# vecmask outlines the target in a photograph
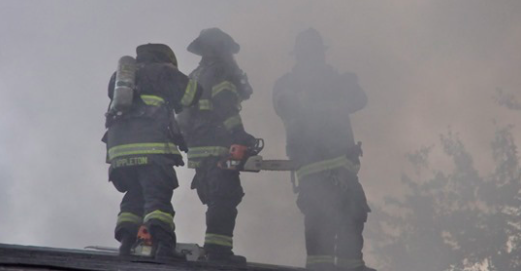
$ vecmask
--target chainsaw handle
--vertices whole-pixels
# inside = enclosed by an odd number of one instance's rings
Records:
[[[250,157],[258,155],[264,148],[264,140],[261,138],[256,138],[255,143],[250,146],[241,145],[237,144],[230,145],[229,153],[223,157],[217,164],[220,168],[228,170],[242,170],[244,165],[248,159]]]
[[[250,147],[250,152],[251,156],[253,156],[259,154],[263,149],[265,145],[264,143],[264,139],[260,138],[256,138],[255,140],[255,144],[254,145]]]

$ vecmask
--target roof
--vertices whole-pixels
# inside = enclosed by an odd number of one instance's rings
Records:
[[[98,271],[113,270],[129,270],[133,271],[144,270],[158,271],[167,270],[192,271],[196,270],[201,271],[219,270],[220,271],[234,270],[239,271],[296,271],[305,269],[262,264],[249,263],[245,266],[222,265],[199,262],[186,261],[172,262],[156,262],[145,257],[120,258],[117,254],[105,251],[98,251],[75,249],[66,249],[0,244],[0,270],[67,270],[94,270]]]

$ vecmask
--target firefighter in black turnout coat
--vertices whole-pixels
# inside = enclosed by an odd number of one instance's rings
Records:
[[[340,74],[325,62],[325,47],[319,33],[314,29],[308,29],[297,36],[293,53],[296,59],[296,63],[292,71],[279,79],[274,85],[273,100],[275,110],[284,123],[287,139],[286,149],[288,157],[300,166],[296,173],[299,183],[297,204],[305,217],[305,232],[307,256],[306,267],[313,270],[347,270],[352,271],[373,270],[365,266],[362,255],[363,239],[362,233],[369,209],[363,189],[358,180],[357,174],[360,166],[361,146],[355,143],[349,115],[363,108],[367,102],[366,95],[358,84],[356,75],[351,73]]]
[[[183,108],[196,104],[202,91],[195,81],[191,80],[177,69],[177,62],[174,53],[168,46],[161,44],[145,44],[137,47],[135,86],[130,108],[125,112],[115,112],[110,110],[106,115],[106,126],[108,130],[103,139],[107,147],[107,160],[110,164],[109,179],[119,191],[125,193],[121,203],[114,236],[121,244],[119,253],[123,256],[130,255],[139,227],[145,224],[152,239],[152,256],[158,259],[168,259],[173,257],[176,242],[175,227],[173,219],[175,213],[171,203],[173,191],[179,184],[173,166],[184,165],[179,150],[187,149],[175,123],[174,112],[179,113]],[[109,97],[114,104],[115,73],[109,82]]]
[[[188,167],[195,168],[196,172],[192,185],[192,189],[196,189],[202,203],[207,205],[206,220],[206,230],[204,246],[207,261],[216,262],[239,263],[246,263],[246,258],[233,254],[233,235],[237,213],[237,207],[244,195],[239,176],[239,172],[220,168],[218,164],[221,159],[228,154],[231,144],[250,146],[255,143],[255,138],[245,131],[239,113],[241,109],[241,101],[248,99],[252,91],[245,75],[237,65],[233,56],[238,52],[240,47],[229,35],[217,28],[204,29],[200,34],[188,47],[188,51],[202,57],[198,67],[190,74],[190,78],[194,79],[201,84],[204,90],[201,98],[196,106],[182,112],[178,117],[182,132],[187,141],[189,149],[188,156]]]

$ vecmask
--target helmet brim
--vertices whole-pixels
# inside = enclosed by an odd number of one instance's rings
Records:
[[[217,28],[208,29],[201,31],[200,35],[193,41],[189,45],[187,48],[188,51],[194,54],[201,56],[217,56],[225,54],[237,54],[240,50],[240,45],[233,40],[229,35]]]

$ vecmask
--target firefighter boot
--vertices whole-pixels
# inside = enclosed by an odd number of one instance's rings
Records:
[[[131,256],[131,250],[137,239],[136,234],[132,234],[127,231],[123,231],[120,236],[120,240],[119,255],[123,257],[126,257]]]
[[[173,261],[186,260],[183,255],[179,255],[175,252],[176,240],[176,236],[174,232],[170,233],[165,231],[162,227],[156,226],[152,226],[151,231],[153,247],[152,256],[158,261]]]

